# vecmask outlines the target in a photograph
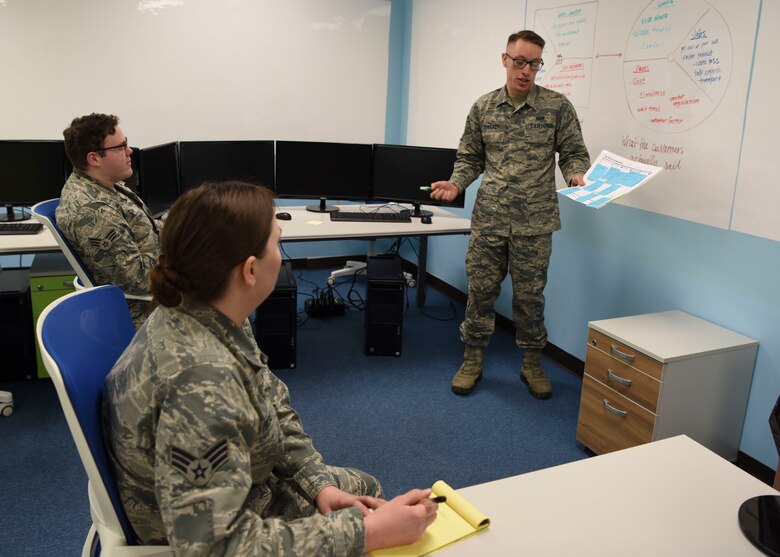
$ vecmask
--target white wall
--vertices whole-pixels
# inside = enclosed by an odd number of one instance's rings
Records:
[[[94,111],[118,114],[132,145],[144,147],[172,140],[227,139],[298,139],[367,142],[381,142],[384,136],[390,4],[387,0],[284,0],[231,0],[227,1],[197,0],[4,0],[0,5],[0,72],[5,86],[0,88],[0,137],[8,139],[58,138],[73,117]]]

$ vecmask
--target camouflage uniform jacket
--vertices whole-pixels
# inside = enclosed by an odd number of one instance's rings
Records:
[[[459,146],[456,162],[450,181],[462,191],[484,172],[472,215],[472,229],[508,237],[510,229],[523,235],[537,235],[550,233],[561,228],[555,183],[555,154],[559,153],[559,165],[567,184],[574,175],[585,173],[590,165],[588,152],[583,140],[577,115],[571,103],[559,93],[534,85],[528,95],[525,104],[515,110],[504,87],[481,96],[471,108]]]
[[[290,404],[287,386],[269,370],[255,340],[210,306],[187,300],[176,308],[158,307],[149,317],[106,379],[103,403],[104,431],[124,507],[140,539],[145,543],[168,542],[182,556],[315,555],[360,555],[364,544],[364,526],[361,511],[355,507],[323,515],[318,513],[290,520],[268,515],[275,485],[288,481],[299,495],[311,503],[322,488],[336,483]]]
[[[149,272],[157,262],[160,252],[158,224],[153,218],[140,198],[120,181],[112,189],[104,186],[98,181],[74,170],[63,187],[56,215],[57,223],[75,251],[87,267],[96,284],[114,284],[126,293],[138,295],[148,294],[150,289]],[[137,329],[150,311],[148,302],[131,300],[128,304]]]

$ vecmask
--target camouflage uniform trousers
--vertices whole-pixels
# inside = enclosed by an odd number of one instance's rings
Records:
[[[495,329],[495,313],[494,304],[500,293],[501,285],[509,269],[512,279],[513,294],[512,303],[512,317],[516,332],[516,344],[522,348],[543,348],[547,341],[547,331],[544,324],[545,299],[543,293],[547,280],[547,274],[552,247],[552,233],[524,237],[511,231],[508,237],[472,230],[466,257],[466,268],[468,283],[468,296],[465,318],[460,327],[460,337],[464,344],[486,348]]]
[[[308,502],[289,482],[277,479],[272,488],[272,494],[270,503],[263,513],[263,518],[282,518],[289,521],[298,518],[314,515],[317,511],[316,506]],[[328,470],[334,477],[337,487],[346,492],[359,496],[366,495],[382,499],[384,495],[380,482],[375,477],[358,469],[327,466]]]

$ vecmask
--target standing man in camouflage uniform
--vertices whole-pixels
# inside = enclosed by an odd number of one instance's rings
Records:
[[[279,231],[271,191],[245,183],[205,184],[182,195],[172,206],[162,234],[162,256],[151,274],[151,289],[158,304],[106,378],[103,402],[104,432],[121,499],[130,521],[141,543],[170,543],[178,556],[355,556],[380,548],[413,543],[436,517],[437,505],[429,499],[431,489],[414,489],[386,503],[377,479],[362,471],[325,465],[291,404],[287,386],[271,372],[252,335],[243,328],[251,312],[274,290],[280,266]]]
[[[484,172],[472,215],[472,230],[466,260],[468,298],[465,319],[460,328],[461,338],[465,345],[464,362],[453,378],[451,388],[457,394],[469,394],[482,375],[483,353],[494,330],[495,318],[494,303],[509,269],[512,278],[513,294],[512,311],[517,343],[524,355],[520,375],[534,397],[544,399],[551,397],[552,388],[540,365],[541,351],[548,339],[544,321],[544,290],[552,244],[552,232],[561,228],[555,185],[555,154],[566,182],[571,186],[584,186],[583,175],[591,164],[575,110],[565,96],[534,84],[536,73],[543,65],[542,52],[545,42],[538,34],[527,30],[510,35],[502,60],[506,73],[506,85],[479,98],[471,108],[459,146],[455,167],[450,180],[432,183],[431,198],[450,202]]]
[[[93,114],[73,119],[70,126],[63,132],[65,149],[74,169],[63,188],[56,214],[57,222],[63,233],[88,269],[96,284],[115,284],[127,294],[149,295],[149,273],[160,253],[158,225],[142,200],[122,182],[133,174],[130,156],[132,151],[115,115]],[[137,329],[149,313],[151,304],[142,300],[127,300]]]

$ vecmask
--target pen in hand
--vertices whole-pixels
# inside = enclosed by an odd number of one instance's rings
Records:
[[[429,500],[435,503],[443,503],[447,500],[446,496],[440,495],[442,496],[438,496],[429,498]]]
[[[431,191],[431,186],[423,185],[418,188],[422,191]]]

